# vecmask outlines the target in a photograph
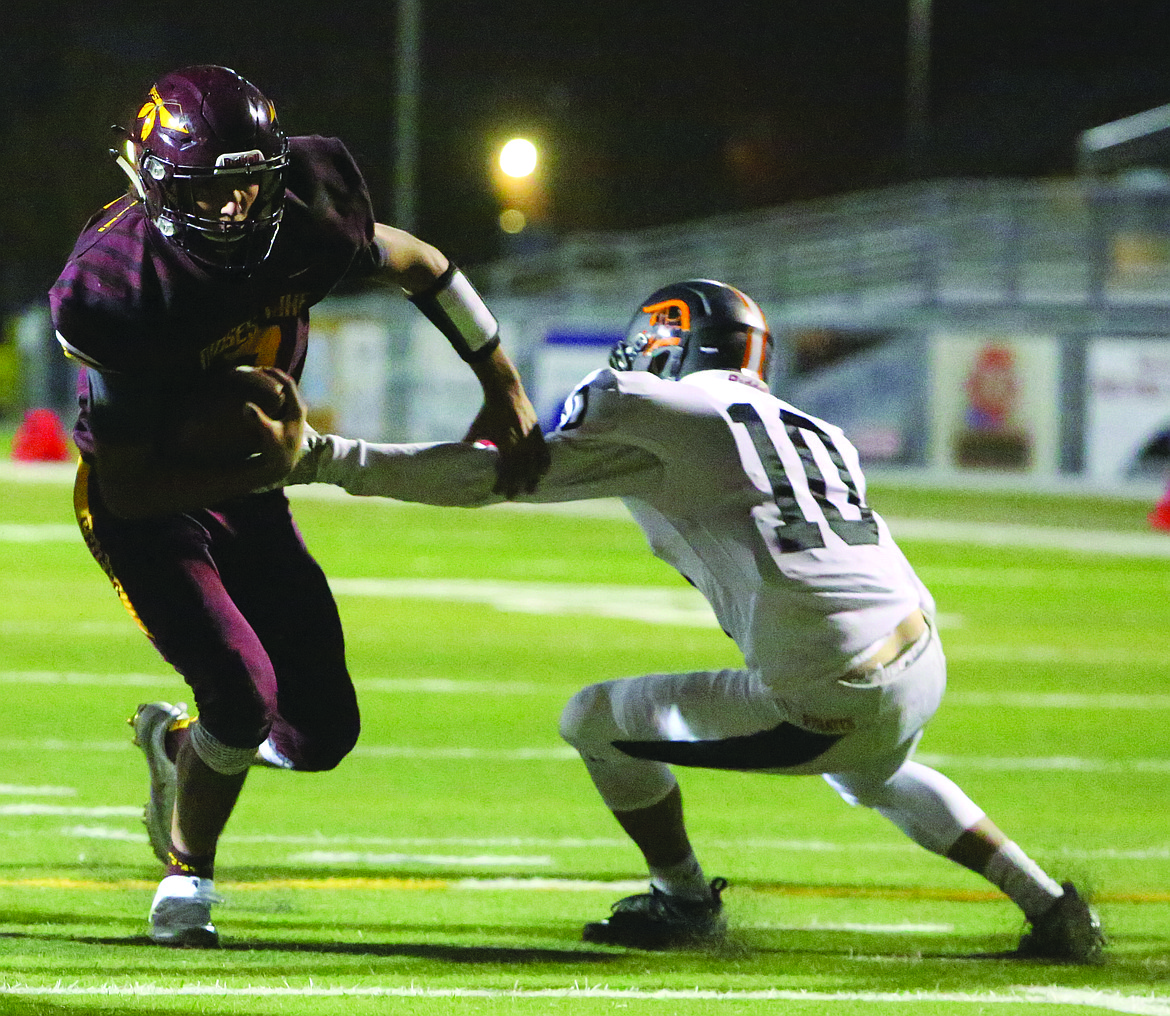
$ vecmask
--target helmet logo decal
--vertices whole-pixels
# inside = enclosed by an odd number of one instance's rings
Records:
[[[220,154],[216,159],[215,166],[215,173],[245,172],[262,164],[265,160],[263,153],[258,149],[253,149],[246,151]]]
[[[676,347],[681,345],[682,338],[690,329],[690,307],[684,299],[669,299],[659,303],[643,306],[642,311],[650,315],[650,321],[646,329],[639,335],[640,347],[637,351],[642,355],[652,357],[656,352],[664,347]]]
[[[659,303],[641,307],[643,312],[651,315],[650,324],[654,326],[662,325],[680,328],[684,331],[690,331],[690,308],[686,301],[679,299],[670,299]]]
[[[152,85],[148,100],[139,111],[137,117],[141,123],[140,140],[144,142],[155,129],[156,123],[159,128],[172,130],[188,135],[189,130],[178,117],[182,115],[181,105],[173,101],[164,101],[159,94],[156,87]]]

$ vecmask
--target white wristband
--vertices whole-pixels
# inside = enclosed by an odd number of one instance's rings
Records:
[[[447,314],[472,352],[476,352],[494,338],[498,332],[498,323],[480,295],[461,270],[457,269],[448,287],[436,295],[436,301]]]
[[[426,293],[413,295],[409,298],[419,309],[447,338],[465,361],[473,362],[486,358],[499,342],[499,324],[478,292],[462,271],[451,265],[439,280],[435,288]]]

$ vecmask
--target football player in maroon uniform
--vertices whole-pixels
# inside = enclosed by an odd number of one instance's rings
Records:
[[[210,914],[217,841],[253,761],[306,771],[331,769],[349,752],[358,737],[359,719],[337,609],[321,570],[302,542],[281,489],[270,489],[291,467],[300,444],[305,409],[294,385],[304,366],[311,309],[347,274],[397,285],[444,334],[481,381],[485,403],[468,437],[488,439],[501,450],[500,490],[531,488],[548,463],[542,436],[514,366],[500,347],[496,320],[466,277],[436,247],[376,220],[363,176],[339,139],[284,136],[271,102],[250,82],[224,66],[193,66],[164,75],[150,90],[116,155],[132,186],[88,222],[49,297],[54,322],[63,350],[82,365],[79,416],[73,433],[82,456],[75,489],[76,512],[85,541],[135,620],[191,688],[199,718],[163,702],[141,706],[131,721],[150,768],[152,794],[145,814],[153,848],[168,869],[150,909],[151,937],[166,944],[208,946],[219,942]],[[176,411],[209,373],[241,365],[259,368],[288,381],[289,397],[275,419],[254,408],[260,445],[248,458],[216,462],[213,449],[198,457],[182,453]]]

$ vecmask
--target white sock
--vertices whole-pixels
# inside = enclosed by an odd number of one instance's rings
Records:
[[[1016,843],[1007,840],[991,857],[982,875],[1003,891],[1021,908],[1028,919],[1032,920],[1044,914],[1063,893],[1062,887],[1029,858]]]
[[[257,760],[258,764],[280,769],[295,769],[294,763],[282,754],[272,743],[271,738],[267,738],[257,749]]]
[[[711,895],[709,886],[697,858],[692,853],[681,861],[666,867],[650,867],[651,885],[668,894],[692,900],[709,900]]]

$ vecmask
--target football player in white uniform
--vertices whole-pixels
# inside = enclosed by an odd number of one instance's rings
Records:
[[[793,775],[820,774],[847,802],[874,808],[922,846],[980,873],[1019,905],[1030,925],[1019,946],[1020,954],[1080,962],[1097,959],[1104,943],[1098,919],[1071,883],[1059,884],[1044,872],[949,778],[911,758],[925,725],[938,707],[945,687],[945,662],[934,620],[935,603],[867,500],[857,451],[839,429],[770,395],[766,380],[772,341],[764,316],[753,300],[733,287],[705,279],[669,284],[646,299],[605,367],[588,376],[567,400],[561,423],[549,439],[552,466],[533,492],[516,500],[546,502],[619,496],[644,531],[652,550],[700,590],[745,657],[742,669],[654,675],[596,683],[573,696],[561,717],[560,734],[579,751],[601,797],[646,858],[651,890],[617,901],[607,919],[585,925],[586,941],[653,949],[715,941],[724,933],[720,878],[707,880],[689,844],[673,765]],[[309,434],[305,454],[287,482],[330,482],[356,493],[441,505],[476,506],[496,502],[494,449],[463,443],[396,445]]]

